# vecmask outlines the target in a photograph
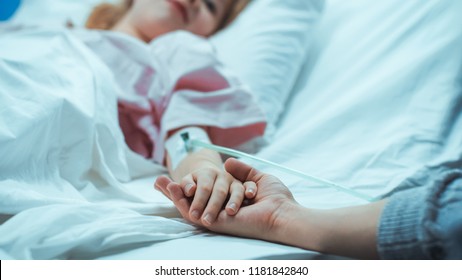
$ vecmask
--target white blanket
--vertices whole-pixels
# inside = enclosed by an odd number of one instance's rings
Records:
[[[460,21],[462,2],[430,0],[423,5],[420,1],[404,1],[394,0],[375,2],[364,0],[350,1],[332,0],[327,2],[326,11],[318,27],[313,41],[315,45],[300,77],[292,98],[272,144],[259,155],[288,166],[326,178],[373,196],[380,196],[390,191],[405,179],[426,166],[437,166],[443,163],[462,159],[462,28]],[[317,195],[305,202],[313,206],[327,207],[339,205],[338,201],[317,199]],[[297,178],[284,176],[288,184],[306,186],[307,182],[298,182]]]
[[[0,207],[2,212],[12,214],[31,208],[0,226],[0,257],[33,258],[187,259],[232,259],[263,258],[274,255],[309,257],[310,252],[276,244],[193,231],[193,227],[172,220],[138,215],[144,213],[167,217],[177,214],[161,195],[152,191],[152,183],[159,170],[149,174],[143,171],[156,169],[140,161],[134,166],[111,116],[116,111],[106,70],[94,62],[90,55],[66,35],[41,42],[36,40],[17,42],[14,49],[5,47],[5,33],[0,38],[0,144]],[[258,156],[349,186],[372,196],[379,196],[393,189],[402,181],[424,167],[462,159],[462,29],[460,23],[462,1],[441,0],[413,1],[329,0],[313,41],[314,45],[280,125],[272,143],[260,152]],[[275,174],[289,185],[299,203],[310,207],[329,208],[364,203],[329,188],[314,185],[263,166],[258,167]],[[134,169],[152,177],[120,184],[132,177]],[[82,67],[69,69],[66,59],[73,59],[75,55]],[[62,52],[63,46],[68,49],[64,60],[57,61],[52,52]],[[44,99],[41,103],[30,102],[39,92]],[[87,103],[73,97],[76,93],[89,97]],[[73,132],[72,127],[85,132],[85,137]],[[73,80],[68,70],[78,74],[79,79]],[[31,68],[31,61],[38,62],[39,67]],[[36,61],[39,53],[45,55],[44,59]],[[93,105],[104,104],[98,111]],[[7,83],[18,78],[21,83]],[[55,80],[55,76],[63,76],[62,80]]]
[[[6,217],[15,215],[0,227],[0,248],[8,253],[13,258],[32,258],[47,259],[52,258],[87,257],[90,253],[114,249],[127,244],[135,244],[147,241],[159,241],[193,234],[194,228],[186,224],[158,217],[144,216],[140,214],[169,215],[176,213],[169,204],[151,203],[126,191],[121,182],[129,180],[147,170],[153,175],[165,171],[162,167],[151,165],[130,152],[125,145],[117,120],[116,86],[110,73],[92,53],[65,31],[31,31],[16,33],[12,39],[7,32],[0,37],[0,151],[0,213]]]

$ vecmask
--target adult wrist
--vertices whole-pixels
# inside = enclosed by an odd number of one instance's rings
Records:
[[[279,212],[275,221],[276,241],[285,244],[312,250],[321,251],[322,236],[319,232],[319,227],[316,223],[323,220],[318,217],[318,210],[306,208],[295,202],[288,201],[282,205],[278,209]]]
[[[324,253],[345,255],[345,252],[339,251],[334,244],[338,245],[341,250],[343,238],[348,238],[343,225],[348,214],[345,216],[344,209],[332,209],[330,210],[306,208],[294,202],[295,203],[288,203],[279,209],[282,213],[278,216],[276,233],[277,239],[275,241],[289,245]]]

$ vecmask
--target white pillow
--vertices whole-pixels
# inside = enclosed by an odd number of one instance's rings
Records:
[[[285,106],[287,100],[308,53],[311,40],[311,32],[324,6],[324,0],[254,0],[249,5],[235,21],[232,25],[211,38],[212,42],[216,47],[220,60],[250,87],[268,117],[268,128],[267,135],[271,135]]]

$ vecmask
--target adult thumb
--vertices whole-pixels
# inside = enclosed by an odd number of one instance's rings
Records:
[[[242,182],[251,181],[255,182],[259,181],[264,174],[256,169],[240,161],[233,158],[227,159],[224,165],[225,166],[225,170],[233,176],[233,177]]]

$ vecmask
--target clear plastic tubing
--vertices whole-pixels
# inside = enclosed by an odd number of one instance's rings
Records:
[[[183,138],[184,142],[185,140],[186,150],[190,151],[192,147],[201,147],[234,157],[243,158],[270,166],[289,174],[317,183],[327,186],[331,187],[337,190],[355,197],[366,201],[371,202],[375,201],[374,198],[338,184],[325,179],[321,178],[301,172],[267,160],[259,158],[255,156],[242,152],[236,150],[202,142],[194,139],[189,139],[188,135],[185,135]]]

